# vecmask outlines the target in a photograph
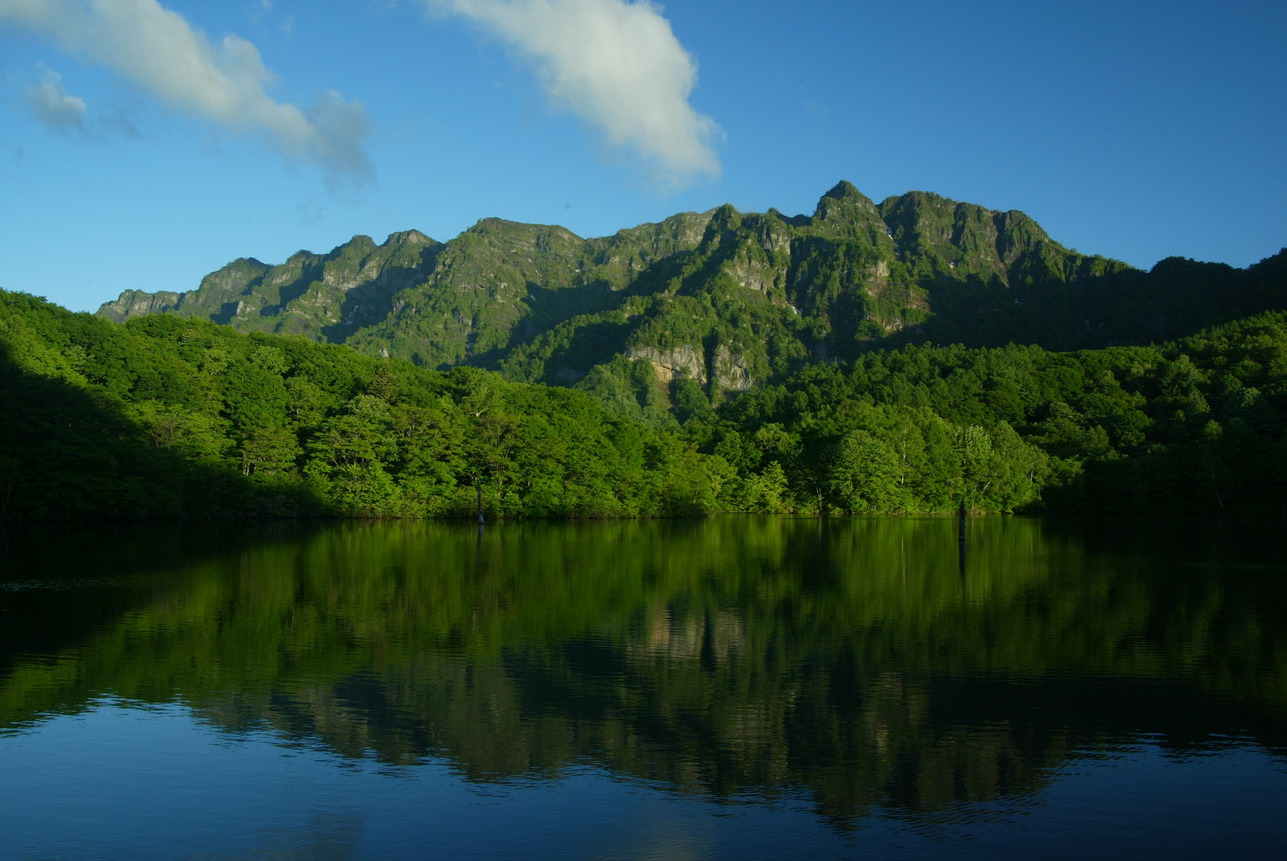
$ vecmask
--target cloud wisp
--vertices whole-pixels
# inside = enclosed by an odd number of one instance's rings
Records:
[[[231,33],[215,43],[182,16],[152,0],[0,0],[0,22],[14,23],[53,40],[64,49],[135,83],[170,107],[235,131],[266,136],[289,156],[313,160],[329,172],[366,180],[374,173],[362,143],[369,127],[361,103],[345,102],[337,92],[324,93],[308,110],[273,99],[266,90],[274,79],[254,44]],[[28,94],[31,107],[47,124],[72,122],[77,109],[83,118],[85,104],[61,91],[58,80],[47,77]]]
[[[65,134],[89,134],[86,120],[87,104],[83,99],[69,94],[65,89],[60,75],[45,65],[37,64],[42,77],[26,89],[27,105],[34,116],[51,130]]]
[[[713,146],[722,134],[713,119],[694,110],[689,101],[697,79],[696,64],[675,36],[660,8],[643,0],[421,0],[432,11],[447,12],[470,19],[535,65],[540,82],[554,105],[576,115],[601,130],[612,145],[632,151],[643,160],[654,181],[666,188],[686,187],[701,177],[718,177],[721,167]]]

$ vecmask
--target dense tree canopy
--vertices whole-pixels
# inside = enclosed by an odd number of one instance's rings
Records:
[[[506,382],[494,374],[467,368],[440,373],[298,338],[244,334],[203,321],[155,315],[123,325],[61,309],[22,294],[3,293],[0,329],[5,414],[0,471],[5,516],[320,514],[359,516],[472,516],[480,503],[487,514],[526,516],[649,516],[699,513],[717,508],[703,459],[678,436],[614,414],[583,392]]]
[[[1273,312],[1236,322],[1170,344],[1064,353],[1014,346],[992,349],[919,346],[869,354],[848,365],[814,365],[783,384],[745,393],[719,410],[717,419],[688,428],[712,452],[771,427],[776,438],[772,454],[745,446],[741,462],[749,476],[775,462],[786,467],[795,500],[818,498],[836,508],[854,511],[945,510],[956,500],[985,511],[1035,507],[1050,510],[1280,510],[1287,502],[1287,375],[1287,314]]]
[[[0,296],[0,509],[4,517],[326,515],[395,517],[476,516],[535,517],[670,516],[715,512],[874,513],[1046,510],[1279,510],[1287,505],[1287,314],[1270,312],[1163,345],[1058,353],[1022,345],[985,349],[924,345],[864,354],[850,363],[814,364],[776,384],[736,394],[713,409],[697,381],[682,375],[663,383],[649,363],[618,356],[613,368],[574,390],[508,381],[494,373],[467,367],[441,372],[296,337],[243,333],[202,320],[157,315],[134,318],[123,325],[59,308],[29,295],[2,292]]]

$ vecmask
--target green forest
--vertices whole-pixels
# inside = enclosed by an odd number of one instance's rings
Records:
[[[712,401],[692,378],[658,381],[649,363],[617,357],[620,372],[583,380],[577,390],[515,381],[473,366],[435,370],[297,336],[242,332],[201,319],[149,314],[120,323],[64,309],[27,294],[0,291],[0,515],[6,519],[144,517],[477,517],[672,517],[728,512],[819,514],[898,514],[956,512],[1186,511],[1283,511],[1287,504],[1287,313],[1270,311],[1157,345],[1054,352],[1033,346],[974,347],[920,345],[870,351],[850,361],[812,364],[775,382]]]

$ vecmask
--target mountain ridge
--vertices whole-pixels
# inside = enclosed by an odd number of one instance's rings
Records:
[[[988,346],[1017,342],[1066,349],[1146,342],[1181,335],[1234,313],[1253,313],[1282,299],[1281,278],[1261,278],[1254,272],[1171,258],[1147,273],[1114,259],[1068,250],[1024,212],[994,210],[918,190],[874,202],[846,180],[824,192],[811,216],[740,212],[728,204],[701,213],[685,212],[598,238],[582,238],[563,227],[484,218],[445,243],[414,230],[396,231],[381,244],[361,233],[323,255],[301,250],[277,266],[242,257],[206,276],[195,290],[178,293],[125,292],[97,312],[117,322],[156,313],[201,317],[246,331],[294,334],[437,368],[466,365],[495,369],[516,380],[578,386],[643,404],[656,394],[673,404],[679,388],[698,388],[708,403],[814,363],[853,358],[870,349],[923,341]]]

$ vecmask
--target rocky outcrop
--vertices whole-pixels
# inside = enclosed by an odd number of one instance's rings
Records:
[[[683,346],[667,350],[652,347],[629,347],[626,352],[627,357],[633,361],[647,361],[651,363],[659,383],[668,384],[680,376],[686,376],[695,380],[704,386],[708,381],[708,376],[705,357],[702,351],[691,346]]]
[[[743,391],[751,388],[755,381],[743,357],[732,353],[726,346],[719,345],[709,361],[703,351],[691,346],[685,346],[664,350],[652,347],[629,347],[626,352],[627,357],[634,361],[646,361],[651,364],[658,382],[667,385],[680,376],[691,378],[704,387],[712,382],[723,391]]]
[[[727,347],[720,345],[715,352],[714,361],[714,380],[720,388],[729,391],[742,391],[752,388],[755,382],[747,365],[744,357],[732,353]]]
[[[116,322],[123,322],[130,317],[173,312],[178,306],[182,294],[164,291],[153,293],[134,290],[125,290],[117,299],[102,305],[97,313]]]

